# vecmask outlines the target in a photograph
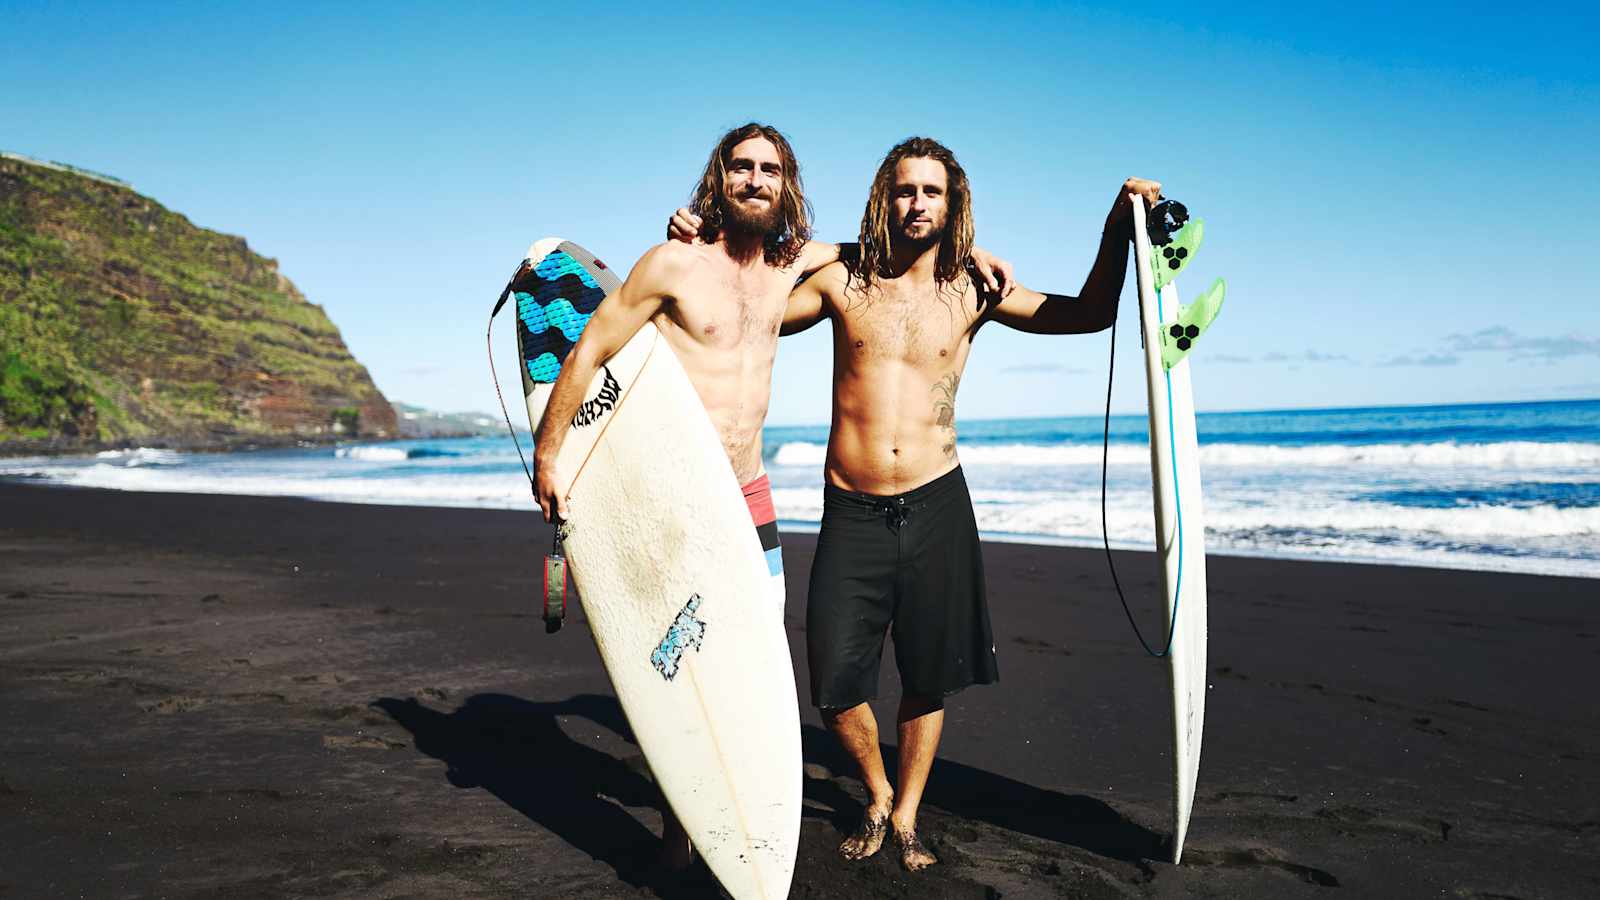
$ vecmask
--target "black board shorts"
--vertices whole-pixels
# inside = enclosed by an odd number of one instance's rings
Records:
[[[994,643],[986,600],[981,552],[971,499],[960,467],[906,494],[886,497],[852,492],[825,484],[823,515],[810,577],[807,617],[808,657],[813,705],[826,709],[848,708],[875,697],[885,632],[892,627],[896,661],[906,695],[944,697],[971,685],[998,682]]]

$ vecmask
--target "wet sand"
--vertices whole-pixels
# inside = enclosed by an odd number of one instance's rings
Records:
[[[653,788],[578,612],[559,635],[545,636],[535,606],[547,528],[527,513],[328,504],[282,499],[84,491],[0,484],[0,897],[716,897],[706,874],[663,880],[647,866],[661,824]],[[1139,649],[1118,604],[1100,551],[989,543],[984,552],[1003,681],[953,697],[920,828],[942,864],[908,875],[887,855],[846,864],[832,850],[860,814],[861,786],[809,707],[803,710],[807,802],[793,897],[1593,897],[1600,886],[1600,581],[1227,557],[1211,559],[1211,685],[1201,778],[1182,866],[1166,863],[1170,782],[1165,668]],[[804,698],[804,590],[813,538],[785,534],[789,634]],[[1119,573],[1148,635],[1160,629],[1151,556],[1118,552]],[[898,685],[890,663],[882,675],[881,728],[890,741]]]

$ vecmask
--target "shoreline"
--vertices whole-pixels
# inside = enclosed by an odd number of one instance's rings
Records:
[[[631,742],[578,606],[559,635],[545,636],[534,602],[548,528],[528,513],[194,494],[154,494],[0,484],[0,696],[15,725],[0,740],[0,896],[507,896],[631,898],[710,896],[705,882],[659,883],[646,866],[661,824],[646,766]],[[1600,725],[1580,690],[1600,668],[1600,615],[1589,579],[1221,557],[1210,562],[1210,687],[1200,781],[1182,866],[1165,863],[1170,798],[1165,667],[1141,652],[1105,575],[1103,551],[985,542],[985,565],[1002,682],[953,696],[919,827],[942,863],[913,877],[884,856],[845,866],[832,850],[859,815],[863,789],[809,704],[801,709],[806,801],[793,897],[1322,897],[1335,884],[1361,896],[1587,896],[1600,889]],[[786,532],[787,628],[802,704],[806,704],[805,589],[814,537]],[[1142,628],[1156,626],[1151,554],[1115,551]],[[875,708],[890,752],[898,681],[886,663]]]
[[[1503,557],[1510,564],[1498,565],[1488,562],[1473,565],[1476,559],[1447,563],[1442,561],[1387,559],[1377,557],[1320,555],[1312,553],[1260,551],[1207,547],[1207,559],[1233,558],[1433,570],[1468,573],[1473,572],[1600,580],[1600,561],[1564,560],[1575,567],[1589,562],[1594,571],[1553,571],[1515,565],[1523,557]],[[196,491],[139,491],[55,483],[26,476],[0,476],[0,485],[13,484],[51,489],[173,494],[200,496],[289,499],[323,504],[421,509],[474,509],[505,512],[522,512],[526,510],[464,504],[455,505],[405,504],[382,499],[376,500],[329,499],[291,494],[239,494]],[[1091,538],[1064,538],[1047,535],[980,531],[980,538],[987,543],[1014,544],[1039,548],[1060,547],[1104,552],[1103,544]],[[821,523],[779,518],[778,523],[781,534],[815,535]],[[1153,545],[1138,545],[1123,541],[1111,541],[1110,547],[1113,552],[1153,553]],[[1498,560],[1502,557],[1483,557],[1487,560]]]

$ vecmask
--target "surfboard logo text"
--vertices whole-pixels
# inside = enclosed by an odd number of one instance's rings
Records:
[[[607,367],[602,366],[603,378],[601,388],[593,399],[585,401],[573,418],[573,427],[578,428],[589,426],[614,409],[620,398],[620,385]]]
[[[679,663],[684,653],[690,649],[699,650],[705,633],[706,623],[693,616],[701,601],[701,597],[696,593],[688,601],[669,628],[667,633],[651,656],[651,663],[665,680],[672,681],[679,670]]]

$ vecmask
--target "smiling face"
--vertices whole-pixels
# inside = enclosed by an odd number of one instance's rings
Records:
[[[711,152],[690,200],[690,210],[702,220],[700,236],[710,244],[732,234],[761,237],[765,263],[786,268],[796,262],[811,236],[811,209],[805,198],[799,164],[787,139],[773,127],[752,122],[727,131]]]
[[[784,187],[784,170],[782,156],[776,146],[764,137],[753,137],[740,142],[732,148],[727,159],[721,200],[729,229],[749,234],[765,235],[777,229],[781,214],[779,201]]]
[[[944,163],[926,157],[909,157],[900,160],[897,164],[891,189],[891,211],[895,237],[921,245],[933,244],[942,236],[948,220],[948,177]]]

